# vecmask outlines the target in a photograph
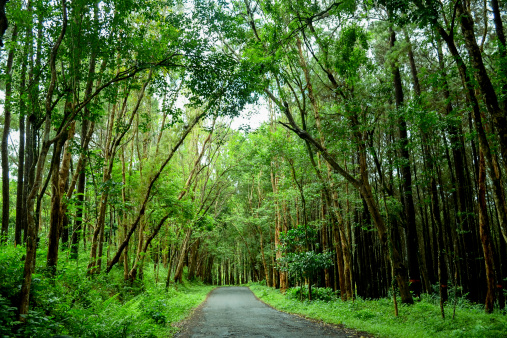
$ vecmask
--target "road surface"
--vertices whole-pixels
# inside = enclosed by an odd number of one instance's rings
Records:
[[[184,323],[181,331],[175,336],[183,338],[190,337],[194,338],[201,337],[274,337],[278,338],[287,337],[293,338],[298,337],[365,337],[367,334],[341,329],[307,320],[303,318],[278,311],[259,301],[247,287],[222,287],[212,291],[203,305],[199,307],[189,319]]]

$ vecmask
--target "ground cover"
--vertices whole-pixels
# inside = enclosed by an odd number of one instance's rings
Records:
[[[27,325],[19,326],[17,321],[15,305],[22,279],[23,248],[4,247],[0,253],[0,336],[17,337],[50,337],[56,334],[63,334],[75,337],[171,337],[178,329],[172,325],[187,317],[206,297],[213,287],[185,281],[177,286],[171,285],[166,291],[164,275],[168,272],[162,267],[159,272],[160,278],[157,282],[153,268],[145,268],[143,281],[130,284],[123,283],[123,272],[120,268],[112,270],[108,275],[101,274],[92,278],[86,276],[87,257],[74,261],[65,259],[61,260],[60,268],[55,277],[50,277],[43,267],[45,263],[45,253],[41,250],[38,254],[32,292],[31,310],[27,318]]]
[[[349,328],[365,331],[380,337],[478,337],[507,337],[507,316],[505,311],[496,311],[492,314],[485,314],[483,306],[475,305],[462,299],[458,299],[455,318],[452,320],[453,304],[446,305],[445,310],[448,316],[444,321],[441,317],[437,299],[427,295],[411,306],[399,304],[399,316],[395,318],[392,299],[367,300],[357,299],[353,302],[344,302],[337,298],[329,300],[301,301],[294,296],[295,292],[290,290],[284,295],[276,289],[257,284],[250,284],[250,288],[259,299],[279,310],[334,324],[342,324]]]

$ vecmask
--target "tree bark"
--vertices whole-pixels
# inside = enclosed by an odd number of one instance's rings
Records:
[[[16,215],[15,242],[17,244],[22,244],[22,232],[24,232],[26,228],[26,212],[25,208],[26,202],[26,196],[24,187],[25,183],[25,160],[26,162],[25,153],[25,115],[27,114],[25,101],[22,98],[19,102],[20,115],[19,118],[19,145],[17,183]],[[28,45],[26,45],[24,54],[25,54],[24,60],[22,64],[21,75],[21,81],[19,91],[23,93],[26,89],[26,83],[27,63],[26,59],[28,58]]]
[[[196,275],[197,261],[198,256],[199,252],[199,248],[201,239],[199,238],[198,238],[192,247],[192,250],[190,258],[188,273],[188,280],[194,280]]]
[[[485,262],[487,286],[487,293],[485,303],[485,312],[489,314],[493,312],[496,295],[495,270],[492,245],[491,241],[489,221],[487,212],[486,195],[486,188],[485,184],[486,176],[485,161],[482,149],[480,151],[479,176],[479,217],[480,235],[483,251]]]
[[[470,103],[472,109],[471,114],[476,132],[478,133],[479,144],[486,159],[486,164],[493,183],[493,192],[499,217],[499,223],[505,240],[507,240],[505,229],[507,225],[507,217],[506,204],[501,176],[501,171],[495,159],[492,155],[488,140],[486,135],[478,102],[473,85],[473,83],[466,66],[457,49],[451,36],[440,26],[436,26],[439,33],[446,42],[451,53],[454,58],[460,74],[468,103]],[[469,291],[473,300],[478,300],[477,289],[478,289],[476,261],[471,257],[475,251],[475,245],[470,233],[471,228],[464,228],[468,225],[466,222],[461,225],[463,231],[461,237],[465,246],[463,254],[465,255],[465,261],[460,262],[462,272],[467,270],[467,275],[468,285],[464,285],[465,291]]]
[[[10,192],[9,172],[8,141],[10,131],[11,117],[12,84],[12,72],[15,49],[9,51],[6,68],[6,76],[7,74],[5,93],[4,118],[1,146],[2,187],[2,224],[0,238],[0,243],[7,240],[9,226]],[[17,32],[17,27],[15,24],[13,32],[13,40],[16,40]],[[0,2],[0,20],[5,2]],[[0,28],[0,46],[1,44],[1,36],[3,36],[3,32]]]
[[[482,94],[486,108],[493,120],[495,128],[498,134],[502,158],[507,159],[507,111],[501,109],[498,101],[498,97],[485,67],[480,49],[475,38],[474,25],[471,13],[466,9],[466,5],[463,0],[457,0],[456,7],[459,18],[460,27],[465,41],[465,45],[469,55],[471,64],[475,78]],[[507,242],[507,224],[503,224],[501,229]],[[503,168],[507,170],[507,160]]]
[[[498,0],[491,0],[491,6],[493,10],[494,20],[497,38],[498,40],[498,51],[501,59],[500,62],[500,74],[504,74],[501,76],[499,76],[502,86],[501,86],[500,105],[506,115],[507,113],[507,52],[507,47],[503,24],[500,10]]]
[[[62,192],[60,191],[59,184],[59,179],[60,159],[63,147],[69,135],[67,133],[55,143],[53,154],[52,165],[50,169],[51,173],[51,187],[52,189],[51,200],[50,223],[48,239],[48,248],[46,265],[53,275],[56,271],[60,234],[60,219],[61,197]]]
[[[393,80],[395,92],[395,99],[398,118],[398,128],[400,144],[399,154],[402,162],[400,167],[401,179],[401,190],[405,215],[407,245],[405,245],[407,252],[409,279],[411,284],[411,288],[414,292],[415,296],[419,296],[422,288],[418,258],[418,242],[412,184],[411,163],[409,149],[408,129],[403,110],[404,102],[404,96],[400,71],[397,64],[391,65],[393,73]],[[414,60],[410,46],[409,48],[409,56],[415,92],[418,97],[421,93]],[[396,40],[396,35],[393,29],[390,27],[390,48],[394,48]]]
[[[180,254],[178,259],[178,263],[176,269],[174,277],[174,282],[177,283],[181,283],[182,281],[184,264],[188,249],[188,244],[190,240],[192,233],[192,227],[189,227],[186,232],[185,237],[182,244]]]

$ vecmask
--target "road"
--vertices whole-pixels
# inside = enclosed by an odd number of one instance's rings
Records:
[[[175,336],[180,338],[215,337],[274,337],[278,338],[287,337],[293,338],[298,337],[361,337],[362,335],[353,331],[340,329],[307,320],[303,318],[278,311],[259,301],[247,287],[222,287],[212,291],[203,305],[199,307],[185,323],[181,331]]]

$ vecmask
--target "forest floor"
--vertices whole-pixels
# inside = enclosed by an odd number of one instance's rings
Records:
[[[48,338],[57,335],[65,335],[73,337],[98,337],[109,338],[132,337],[170,337],[179,329],[174,325],[187,317],[200,304],[205,300],[207,295],[214,287],[184,280],[182,284],[165,286],[165,277],[168,271],[161,266],[159,273],[154,273],[152,266],[145,269],[143,280],[132,283],[124,283],[122,268],[115,268],[108,274],[103,273],[91,278],[85,274],[88,257],[84,255],[77,261],[61,259],[57,274],[52,277],[44,270],[46,252],[39,250],[30,303],[31,307],[26,325],[20,326],[17,320],[15,304],[21,283],[23,264],[22,258],[24,251],[22,247],[7,246],[0,249],[0,337],[27,337]]]
[[[222,287],[214,290],[209,294],[208,298],[183,325],[183,330],[176,337],[184,338],[211,337],[284,337],[320,337],[324,336],[333,337],[365,337],[360,333],[342,329],[278,311],[258,300],[247,287]]]
[[[344,325],[349,328],[365,331],[379,337],[397,337],[401,338],[412,337],[446,337],[480,338],[487,337],[496,338],[507,337],[507,312],[503,310],[497,310],[492,314],[485,314],[483,306],[469,303],[466,299],[458,298],[456,302],[456,312],[453,320],[454,303],[445,305],[446,319],[442,319],[437,296],[425,295],[421,300],[410,306],[399,304],[399,317],[394,316],[393,298],[373,300],[356,299],[352,301],[344,302],[337,298],[330,300],[299,301],[295,295],[297,289],[289,289],[284,296],[276,289],[257,284],[250,284],[250,288],[259,299],[278,310],[335,325]]]

